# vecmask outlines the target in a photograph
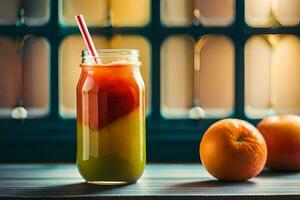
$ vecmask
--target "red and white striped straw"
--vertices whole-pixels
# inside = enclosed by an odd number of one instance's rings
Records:
[[[80,30],[85,43],[88,49],[91,53],[94,58],[95,62],[97,63],[101,63],[101,61],[99,57],[93,42],[89,32],[83,16],[84,15],[76,15],[75,18],[77,23]]]

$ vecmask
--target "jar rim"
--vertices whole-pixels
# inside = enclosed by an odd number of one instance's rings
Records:
[[[114,58],[125,57],[138,57],[139,55],[139,50],[135,49],[96,49],[96,50],[98,54],[99,55],[95,58],[106,59]],[[93,57],[90,51],[86,49],[85,49],[83,50],[82,51],[82,58],[88,58]]]

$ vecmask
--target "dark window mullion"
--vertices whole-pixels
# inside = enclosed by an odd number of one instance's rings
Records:
[[[236,9],[235,24],[235,31],[232,39],[234,43],[235,47],[235,91],[235,95],[234,112],[234,116],[238,118],[245,118],[244,109],[244,71],[245,73],[244,66],[244,48],[245,38],[243,30],[245,25],[244,20],[244,1],[242,1],[236,0],[236,6],[235,11]]]
[[[150,23],[151,28],[150,28],[152,33],[149,35],[149,39],[151,42],[151,50],[152,54],[151,71],[151,91],[151,110],[150,117],[152,125],[154,126],[161,121],[160,108],[160,77],[160,53],[161,41],[163,40],[163,36],[165,31],[165,28],[161,25],[160,18],[160,0],[152,0],[151,7],[151,25]]]
[[[48,28],[48,32],[50,35],[50,37],[46,39],[48,39],[50,44],[51,49],[50,58],[50,75],[49,73],[50,79],[50,118],[56,120],[54,119],[59,119],[58,106],[58,76],[59,78],[58,69],[58,56],[59,52],[58,51],[60,40],[59,34],[58,9],[58,1],[51,1],[50,4],[50,19]]]

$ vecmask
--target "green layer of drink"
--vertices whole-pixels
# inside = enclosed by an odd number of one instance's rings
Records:
[[[143,117],[142,110],[138,107],[127,115],[124,116],[116,120],[99,130],[91,130],[88,125],[84,125],[79,122],[77,124],[77,165],[81,174],[86,181],[93,182],[122,182],[127,183],[136,182],[142,174],[145,166],[146,159],[145,150],[146,150],[145,143],[145,120],[139,118]]]

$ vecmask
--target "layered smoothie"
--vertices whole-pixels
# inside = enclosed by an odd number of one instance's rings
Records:
[[[81,64],[82,73],[77,86],[77,162],[78,168],[85,181],[102,184],[127,183],[136,182],[142,174],[145,166],[145,125],[144,84],[139,71],[139,67],[138,63],[122,62],[117,61],[106,64]]]

